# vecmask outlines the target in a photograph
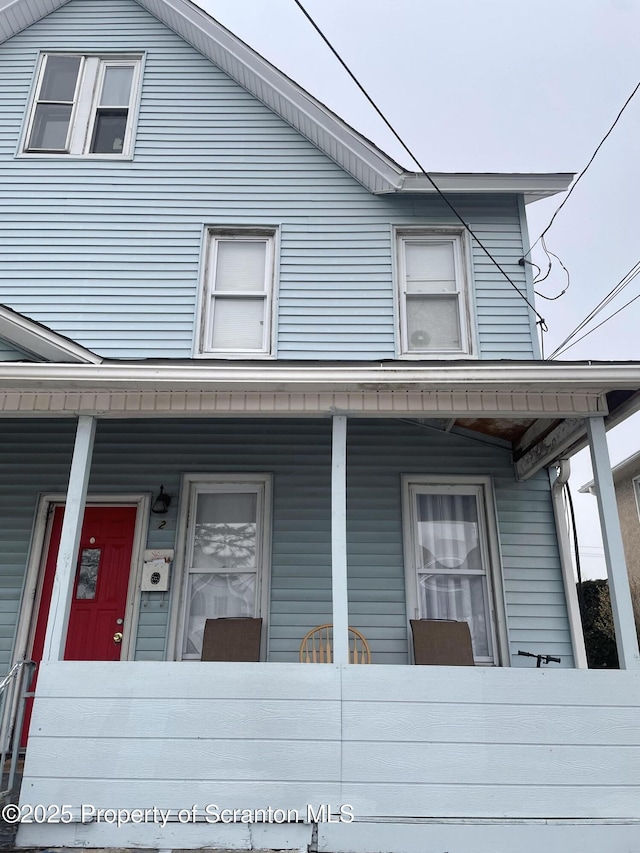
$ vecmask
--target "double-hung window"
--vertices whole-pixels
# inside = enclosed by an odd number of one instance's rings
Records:
[[[139,93],[141,56],[100,56],[50,53],[42,56],[35,93],[25,137],[24,153],[35,154],[87,156],[123,158],[132,155],[135,115]]]
[[[480,664],[493,664],[499,661],[498,647],[499,637],[496,611],[503,625],[501,609],[498,605],[500,578],[498,564],[495,524],[488,499],[489,483],[433,481],[429,478],[407,477],[405,481],[406,553],[408,611],[411,618],[465,621],[469,624],[475,661]]]
[[[269,527],[270,481],[269,476],[217,475],[187,475],[185,486],[188,491],[188,517],[186,521],[181,627],[178,643],[179,656],[183,659],[200,659],[205,621],[209,618],[234,617],[259,617],[266,610]]]
[[[400,355],[417,357],[442,356],[473,353],[469,310],[469,277],[464,234],[449,230],[397,231],[397,257]]]
[[[272,351],[271,309],[273,292],[275,236],[274,230],[246,230],[234,231],[209,231],[205,272],[205,280],[200,319],[200,343],[197,354],[209,354],[230,357],[257,357],[270,355]]]

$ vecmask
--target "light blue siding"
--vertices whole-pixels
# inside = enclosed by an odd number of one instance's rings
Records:
[[[287,359],[387,359],[395,357],[392,264],[392,225],[457,224],[443,203],[419,197],[374,197],[320,151],[132,0],[74,0],[0,47],[0,104],[4,116],[0,133],[0,179],[7,199],[0,224],[0,261],[3,271],[3,302],[104,356],[117,357],[189,357],[192,351],[202,235],[204,225],[258,225],[279,227],[281,242],[279,269],[277,355]],[[114,163],[73,159],[15,157],[37,57],[40,50],[147,52],[134,162]],[[526,305],[477,247],[473,252],[480,354],[484,358],[532,358],[532,332]],[[523,252],[517,198],[458,197],[460,212],[524,291],[524,271],[516,262]]]
[[[543,473],[526,483],[515,483],[509,451],[487,444],[405,422],[354,420],[348,422],[348,559],[350,622],[369,638],[375,663],[407,663],[407,634],[401,512],[401,474],[490,475],[494,480],[505,583],[505,596],[512,655],[520,649],[562,656],[564,665],[571,665],[571,648],[548,480]],[[174,499],[167,516],[150,516],[149,547],[174,547],[179,504],[180,477],[185,472],[273,473],[273,526],[269,660],[297,661],[299,642],[308,629],[331,618],[330,539],[330,420],[204,420],[99,421],[89,492],[156,492],[161,482]],[[0,590],[0,652],[5,662],[10,652],[38,492],[65,492],[74,431],[73,421],[4,421],[0,461],[6,474],[1,483]],[[161,660],[164,656],[169,603],[160,594],[142,593],[137,653],[138,660]]]

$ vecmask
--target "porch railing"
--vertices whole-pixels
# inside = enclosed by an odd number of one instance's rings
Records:
[[[36,665],[36,662],[23,660],[16,663],[0,683],[0,765],[1,779],[0,802],[5,801],[14,789],[25,711],[26,701],[29,695],[28,691]]]

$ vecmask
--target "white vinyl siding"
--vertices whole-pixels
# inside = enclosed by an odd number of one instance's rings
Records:
[[[261,616],[266,557],[265,550],[269,482],[267,477],[243,478],[238,482],[231,478],[199,477],[192,475],[185,478],[185,487],[188,491],[188,520],[186,526],[181,612],[178,642],[178,658],[200,660],[205,622],[208,618],[253,617]]]
[[[468,318],[468,298],[467,265],[462,233],[427,231],[399,232],[397,236],[398,264],[398,291],[400,354],[420,357],[450,354],[466,354],[472,351]]]
[[[271,355],[271,307],[273,284],[275,238],[273,233],[240,232],[222,233],[208,232],[206,279],[202,305],[200,354],[212,354],[234,356]]]
[[[442,481],[437,483],[416,477],[406,479],[405,508],[409,559],[406,566],[408,611],[412,618],[466,621],[469,625],[473,645],[474,659],[477,664],[494,664],[498,662],[496,642],[496,612],[493,585],[500,585],[499,573],[492,570],[492,555],[491,540],[496,541],[497,532],[488,510],[486,484]]]
[[[42,55],[35,95],[30,113],[24,148],[25,153],[32,154],[114,157],[129,157],[132,150],[134,115],[139,93],[141,56],[121,56],[105,57],[53,53]]]

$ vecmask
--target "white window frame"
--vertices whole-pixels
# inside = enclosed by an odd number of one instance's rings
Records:
[[[35,157],[46,157],[83,158],[107,160],[132,159],[135,134],[138,118],[144,57],[143,53],[127,54],[86,54],[52,51],[41,54],[24,132],[20,147],[20,156]],[[29,148],[29,144],[33,129],[40,93],[44,80],[48,57],[63,56],[80,58],[80,64],[65,147],[59,150]],[[128,110],[128,114],[122,151],[115,153],[95,153],[90,150],[100,103],[104,78],[107,68],[134,65],[129,104],[120,106]]]
[[[412,654],[410,619],[420,618],[420,599],[418,585],[418,552],[416,530],[416,494],[428,494],[475,495],[477,501],[481,551],[485,573],[478,573],[486,578],[486,595],[492,652],[491,659],[476,659],[476,665],[495,666],[510,666],[510,660],[504,594],[504,587],[494,495],[490,477],[404,475],[402,479],[403,495],[403,523],[408,642],[410,659]]]
[[[188,473],[182,478],[174,570],[172,609],[170,621],[168,646],[170,659],[187,662],[196,658],[185,658],[183,654],[183,638],[188,619],[187,609],[188,603],[187,595],[192,537],[191,521],[194,517],[197,495],[205,493],[254,492],[258,497],[257,505],[255,615],[262,618],[261,660],[266,660],[268,641],[268,622],[270,591],[271,532],[272,520],[272,476],[268,474],[232,474]],[[229,573],[229,569],[220,569],[218,573]]]
[[[471,261],[471,249],[467,232],[462,229],[443,227],[418,228],[414,227],[395,227],[394,232],[396,285],[395,294],[397,320],[396,331],[398,344],[397,353],[399,358],[421,360],[446,358],[450,359],[475,357],[477,352],[476,318],[472,313],[473,297],[473,285]],[[457,296],[461,348],[426,349],[422,350],[409,349],[407,325],[407,298],[405,244],[412,242],[451,242],[454,252],[454,263],[456,290],[448,293]]]
[[[203,277],[198,307],[196,327],[198,331],[194,356],[208,358],[215,357],[232,359],[261,358],[272,358],[274,350],[274,301],[278,231],[274,228],[245,227],[235,228],[206,227],[205,234]],[[208,343],[212,340],[215,301],[221,299],[255,299],[260,296],[264,298],[263,328],[263,338],[261,347],[253,349],[241,348],[215,348]],[[249,241],[262,242],[266,244],[264,290],[230,291],[215,290],[215,274],[218,245],[226,241]]]

